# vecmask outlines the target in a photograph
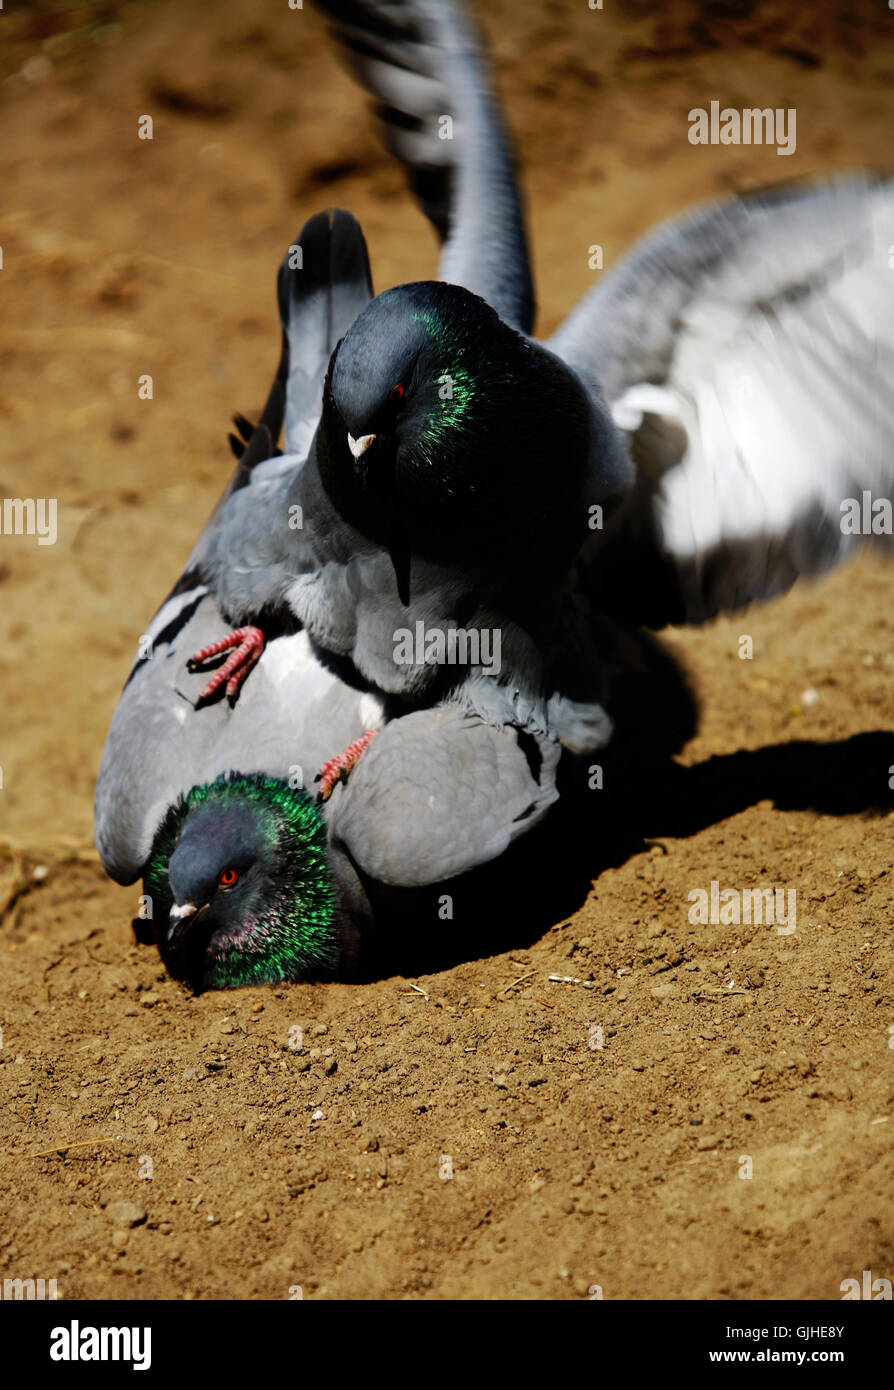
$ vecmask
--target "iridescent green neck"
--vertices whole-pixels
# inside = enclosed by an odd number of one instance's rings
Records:
[[[416,310],[412,316],[413,321],[423,325],[443,366],[437,382],[440,405],[429,417],[420,439],[429,445],[443,443],[447,437],[465,424],[476,399],[476,385],[474,375],[462,362],[462,349],[450,327],[433,309]]]
[[[247,775],[231,772],[210,783],[195,786],[170,808],[157,833],[144,876],[149,893],[167,915],[173,902],[167,869],[187,818],[205,807],[238,805],[250,810],[261,833],[265,873],[243,919],[231,929],[216,931],[212,940],[205,982],[215,988],[290,980],[328,973],[337,962],[336,895],[328,864],[326,827],[317,805],[304,791],[291,788],[285,781],[260,774]]]

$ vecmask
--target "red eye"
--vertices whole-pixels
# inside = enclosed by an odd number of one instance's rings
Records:
[[[221,873],[219,879],[220,886],[227,888],[232,887],[237,881],[239,876],[236,870],[231,867],[227,867]]]
[[[405,396],[405,387],[402,383],[398,383],[390,389],[388,398],[392,401],[397,401],[401,399]]]

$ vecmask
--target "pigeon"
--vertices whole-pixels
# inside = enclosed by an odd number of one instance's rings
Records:
[[[224,622],[214,595],[202,578],[202,560],[218,529],[224,504],[264,470],[274,478],[282,460],[274,451],[284,415],[300,433],[306,411],[316,412],[331,347],[357,311],[358,275],[367,263],[362,231],[349,213],[313,217],[302,233],[303,268],[281,274],[280,291],[291,307],[277,374],[257,427],[237,419],[237,467],[175,586],[144,634],[107,737],[96,788],[94,829],[100,857],[109,875],[125,885],[143,877],[141,909],[170,972],[197,990],[354,974],[366,968],[377,938],[382,899],[456,882],[499,857],[513,841],[540,823],[557,799],[558,747],[510,727],[497,728],[453,702],[414,712],[400,713],[325,655],[295,618],[267,629],[248,682],[235,701],[199,702],[207,673],[186,658],[198,650],[224,655],[214,637]]]
[[[324,804],[281,774],[228,772],[179,794],[156,829],[143,870],[143,902],[152,904],[157,943],[167,968],[197,991],[290,981],[358,977],[375,961],[397,894],[406,910],[433,919],[433,899],[447,889],[451,906],[457,892],[475,898],[475,871],[502,856],[513,841],[537,827],[557,800],[558,745],[527,742],[511,729],[498,730],[451,704],[389,721]]]
[[[725,200],[658,228],[607,274],[544,345],[530,336],[534,293],[511,155],[473,28],[459,5],[329,0],[322,6],[358,77],[378,103],[389,142],[444,242],[439,281],[404,285],[370,300],[332,354],[316,429],[281,470],[278,487],[248,487],[230,501],[206,561],[206,578],[230,624],[264,626],[291,614],[370,689],[416,709],[450,698],[491,723],[557,739],[574,756],[604,748],[612,738],[611,677],[597,640],[608,616],[633,625],[696,622],[784,592],[800,576],[821,574],[865,541],[891,544],[894,283],[889,266],[894,196],[891,179],[849,176]],[[500,671],[433,658],[397,659],[402,634],[452,629],[501,638]]]

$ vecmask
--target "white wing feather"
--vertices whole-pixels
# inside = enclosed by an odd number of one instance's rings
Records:
[[[891,545],[891,534],[851,534],[842,505],[892,501],[894,474],[894,183],[852,182],[817,186],[749,209],[747,201],[709,210],[650,239],[619,271],[620,291],[610,285],[578,309],[549,345],[591,372],[604,363],[614,391],[613,413],[644,473],[658,480],[642,492],[656,546],[675,568],[690,622],[787,590],[797,577],[827,571],[869,538]],[[655,430],[656,418],[682,441],[671,463],[656,456],[655,441],[667,442],[667,428]],[[586,345],[586,309],[596,347]]]

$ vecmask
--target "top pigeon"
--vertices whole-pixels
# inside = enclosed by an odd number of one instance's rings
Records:
[[[453,3],[388,5],[340,0],[325,6],[359,76],[381,104],[388,137],[445,241],[438,282],[404,285],[369,302],[331,356],[322,403],[287,423],[286,451],[273,477],[262,469],[228,502],[200,565],[226,619],[263,627],[288,612],[326,650],[351,664],[365,685],[416,708],[450,696],[497,725],[509,722],[583,754],[606,742],[605,680],[593,638],[594,612],[607,611],[637,622],[693,621],[780,592],[799,576],[827,569],[864,538],[842,530],[842,506],[865,491],[888,500],[892,489],[894,282],[888,263],[894,206],[891,182],[854,178],[727,201],[662,228],[604,277],[544,348],[530,338],[531,278],[509,148],[467,19]],[[436,661],[396,662],[395,633],[425,628],[501,632],[500,679],[484,680],[480,664],[446,670]]]

